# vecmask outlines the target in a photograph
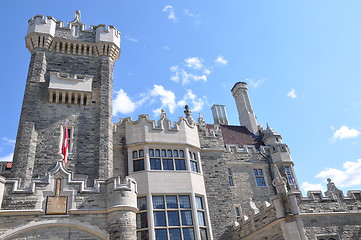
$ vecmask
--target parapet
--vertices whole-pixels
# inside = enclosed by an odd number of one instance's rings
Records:
[[[107,26],[103,24],[95,26],[90,26],[88,30],[80,19],[80,11],[76,10],[74,21],[68,22],[67,26],[64,26],[63,21],[59,21],[50,16],[37,15],[28,21],[28,28],[26,38],[26,45],[31,53],[34,49],[40,48],[59,53],[77,55],[90,56],[95,57],[103,55],[107,55],[111,57],[115,60],[119,57],[120,49],[120,32],[112,25]]]

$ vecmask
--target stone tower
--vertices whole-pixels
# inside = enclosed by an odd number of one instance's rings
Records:
[[[247,85],[245,82],[239,82],[234,85],[234,86],[231,91],[235,100],[239,116],[240,125],[245,127],[252,133],[256,135],[260,134],[259,133],[258,129],[258,125],[255,114],[254,114],[248,94],[248,90]]]
[[[86,175],[90,184],[95,179],[107,179],[112,177],[112,102],[113,67],[120,54],[120,33],[115,27],[102,25],[92,26],[87,31],[81,20],[78,10],[73,21],[64,26],[62,21],[58,21],[51,17],[36,16],[29,20],[26,38],[26,45],[31,54],[31,58],[27,80],[14,156],[13,176],[23,178],[27,184],[32,177],[44,177],[49,169],[54,167],[59,154],[62,138],[64,121],[69,127],[69,149],[68,164],[75,174]]]

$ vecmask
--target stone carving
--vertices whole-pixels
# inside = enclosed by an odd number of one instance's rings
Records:
[[[55,192],[55,196],[53,197],[47,197],[46,212],[46,214],[52,215],[52,214],[56,215],[55,214],[63,215],[67,213],[67,196],[60,196],[61,183],[61,179],[60,178],[56,180]]]

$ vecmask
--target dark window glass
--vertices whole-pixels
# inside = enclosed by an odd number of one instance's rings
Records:
[[[201,240],[207,240],[208,239],[207,236],[207,230],[203,228],[200,229]]]
[[[189,151],[189,158],[192,159],[193,159],[192,153]]]
[[[136,216],[136,224],[137,229],[142,228],[147,228],[148,226],[147,212],[142,212],[144,213],[138,213]]]
[[[184,151],[183,150],[179,150],[179,157],[184,158]]]
[[[232,175],[232,171],[229,167],[228,170],[228,175]]]
[[[193,159],[196,160],[197,160],[196,153],[193,153]]]
[[[197,212],[198,218],[199,227],[200,226],[205,226],[204,213],[204,212],[199,211]]]
[[[256,177],[256,180],[257,186],[266,186],[266,184],[264,178],[265,177]]]
[[[140,211],[148,209],[147,208],[147,206],[146,197],[140,197],[136,200],[138,200],[137,204],[138,202],[137,206]]]
[[[263,173],[262,169],[258,169],[258,175],[263,175]]]
[[[157,229],[155,230],[156,240],[168,240],[167,232],[166,229]]]
[[[197,209],[203,209],[203,207],[202,198],[200,197],[195,197],[196,201],[196,205]]]
[[[138,152],[137,151],[133,151],[133,159],[139,158],[138,157]]]
[[[180,226],[179,217],[178,211],[169,211],[167,212],[168,216],[168,225],[171,226]]]
[[[192,214],[191,211],[181,211],[182,225],[185,226],[192,226],[193,224],[192,218]]]
[[[229,185],[231,186],[234,186],[233,177],[231,176],[228,177],[229,181]]]
[[[145,157],[144,156],[144,150],[139,150],[139,158]]]
[[[257,176],[258,176],[258,170],[257,169],[253,169],[254,175]]]
[[[161,162],[159,158],[151,158],[150,161],[150,166],[151,170],[161,170]]]
[[[186,170],[185,161],[184,159],[175,159],[176,169],[177,170]]]
[[[166,150],[164,149],[161,150],[161,155],[162,157],[166,157]]]
[[[137,240],[146,240],[150,239],[148,237],[148,231],[146,230],[144,231],[138,231],[137,234]]]
[[[177,200],[177,196],[173,195],[175,196],[172,195],[170,196],[166,196],[167,209],[168,208],[178,208]]]
[[[171,240],[181,240],[181,233],[179,228],[171,228],[173,229],[169,229],[169,233],[170,237]]]
[[[166,226],[165,212],[163,211],[155,211],[154,214],[154,223],[156,227],[159,226]]]
[[[133,168],[134,172],[139,171],[145,170],[144,169],[144,159],[139,159],[141,160],[134,160],[133,163]]]
[[[190,201],[190,200],[189,196],[185,195],[181,195],[180,197],[179,195],[179,200],[180,208],[191,208]]]
[[[160,150],[159,149],[155,149],[155,155],[156,157],[160,157]]]
[[[153,204],[153,208],[156,209],[165,209],[164,199],[163,196],[153,196],[152,198]]]
[[[172,157],[173,156],[172,151],[173,150],[167,150],[167,155],[168,157]]]
[[[154,157],[154,149],[149,149],[149,155],[150,157]]]
[[[179,157],[178,152],[178,150],[175,150],[173,151],[174,157]]]
[[[163,170],[174,170],[173,161],[173,159],[163,159]]]
[[[240,215],[240,211],[239,207],[237,207],[235,208],[236,214],[236,216],[239,217]]]
[[[196,172],[198,172],[198,165],[196,161],[190,161],[191,167],[191,171]]]
[[[196,239],[194,237],[194,232],[193,228],[183,228],[183,234],[184,240],[192,240]]]

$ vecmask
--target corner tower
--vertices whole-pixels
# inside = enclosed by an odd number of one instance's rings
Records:
[[[235,99],[236,104],[239,116],[240,125],[245,127],[252,133],[256,135],[260,134],[259,133],[257,120],[252,108],[248,94],[248,92],[247,83],[243,82],[237,82],[233,87],[231,91],[233,96]]]
[[[90,184],[96,179],[108,179],[112,177],[113,159],[112,120],[112,97],[113,67],[120,54],[120,33],[114,26],[96,25],[86,29],[80,18],[80,11],[76,11],[75,19],[64,26],[63,22],[50,17],[38,15],[29,20],[26,38],[26,46],[31,53],[31,57],[14,155],[12,175],[28,182],[32,178],[42,178],[54,167],[59,156],[62,139],[64,122],[69,126],[69,152],[67,165],[75,174],[86,175]]]

